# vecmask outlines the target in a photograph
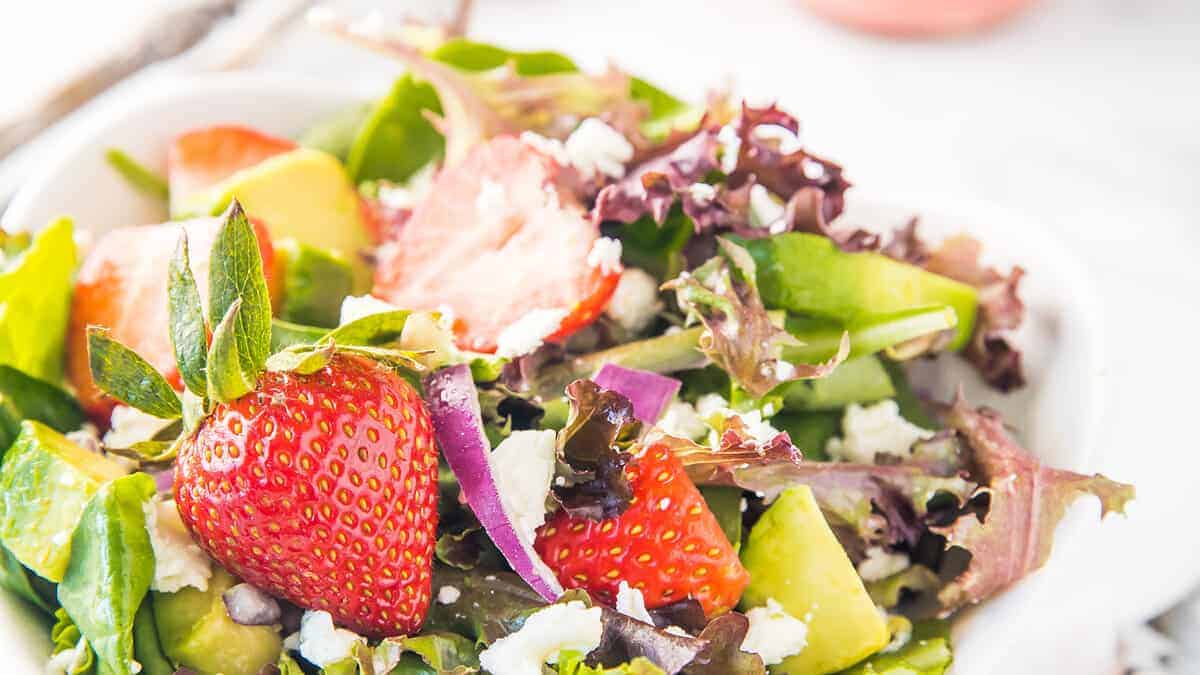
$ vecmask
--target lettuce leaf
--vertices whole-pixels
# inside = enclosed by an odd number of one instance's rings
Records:
[[[599,520],[618,516],[627,508],[633,496],[632,488],[623,470],[631,458],[630,447],[640,433],[641,425],[635,417],[633,406],[629,399],[614,391],[602,389],[591,380],[577,380],[568,386],[566,391],[571,407],[567,425],[559,434],[560,468],[558,475],[563,481],[556,480],[552,490],[555,498],[564,509],[573,516]]]
[[[0,364],[7,364],[29,375],[48,382],[58,382],[62,379],[64,339],[69,314],[73,275],[77,263],[72,224],[69,219],[58,219],[35,235],[30,246],[11,261],[7,261],[0,276]]]

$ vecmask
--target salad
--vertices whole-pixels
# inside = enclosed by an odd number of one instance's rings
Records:
[[[807,151],[791,113],[716,96],[694,104],[617,69],[588,74],[559,52],[515,52],[426,26],[352,22],[318,11],[313,22],[338,36],[394,57],[406,70],[379,100],[343,111],[288,139],[233,124],[180,131],[165,158],[165,177],[112,148],[108,159],[133,188],[163,201],[169,221],[116,228],[85,243],[68,218],[3,235],[0,275],[0,585],[46,613],[53,649],[46,672],[166,675],[490,673],[494,675],[941,674],[952,664],[949,622],[958,612],[1002,592],[1048,560],[1056,524],[1076,497],[1095,495],[1106,513],[1123,511],[1133,487],[1045,466],[1013,438],[1000,416],[954,392],[917,390],[905,370],[912,359],[967,359],[985,384],[1006,392],[1025,385],[1020,349],[1011,338],[1022,319],[1021,269],[999,270],[980,263],[980,243],[964,235],[928,243],[915,220],[886,235],[838,224],[851,185],[838,164]]]

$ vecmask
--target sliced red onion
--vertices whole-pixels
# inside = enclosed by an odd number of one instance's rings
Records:
[[[233,622],[242,625],[255,626],[276,624],[281,620],[282,612],[279,603],[272,597],[255,587],[247,583],[240,583],[226,590],[222,596],[228,615]]]
[[[604,364],[592,380],[601,387],[618,393],[629,399],[633,406],[635,417],[646,424],[655,424],[682,386],[679,380],[648,371],[626,368],[612,363]]]
[[[174,481],[174,468],[173,467],[158,471],[151,471],[150,473],[154,479],[157,490],[159,494],[168,495],[173,491]]]
[[[554,602],[564,591],[553,573],[533,549],[533,542],[523,538],[505,510],[489,460],[491,448],[484,431],[478,396],[468,365],[460,364],[439,370],[425,377],[424,388],[438,442],[451,469],[458,480],[464,497],[489,536],[514,570],[545,600]]]

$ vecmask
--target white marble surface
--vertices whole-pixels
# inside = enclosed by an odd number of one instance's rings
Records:
[[[1191,425],[1200,414],[1200,372],[1193,344],[1200,331],[1200,3],[1193,0],[1049,0],[1027,16],[987,36],[941,43],[894,42],[849,33],[809,16],[797,3],[765,0],[727,2],[480,0],[472,34],[513,46],[564,49],[587,65],[602,66],[607,58],[679,93],[700,94],[706,86],[734,77],[739,90],[758,100],[777,96],[804,120],[808,145],[843,162],[856,184],[892,195],[945,195],[948,200],[993,202],[1036,219],[1076,250],[1095,280],[1104,308],[1106,406],[1096,450],[1098,471],[1138,485],[1139,497],[1126,520],[1115,519],[1061,544],[1045,575],[1055,578],[1043,607],[1030,609],[1028,622],[997,638],[1012,644],[1013,672],[1102,672],[1113,667],[1115,627],[1160,613],[1200,581],[1200,538],[1196,533],[1193,494],[1200,479],[1200,443]],[[329,42],[302,26],[282,34],[255,67],[386,83],[394,73],[392,64]],[[34,21],[44,39],[14,38],[0,47],[4,90],[26,95],[39,84],[37,50],[55,50],[44,77],[57,77],[74,63],[63,50],[92,51],[88,37],[123,29],[91,15],[92,31],[76,31],[70,45],[53,38],[54,23]],[[0,10],[0,38],[14,37],[14,10],[37,19],[73,3],[45,0],[39,6]],[[110,16],[129,17],[156,1],[119,2]]]

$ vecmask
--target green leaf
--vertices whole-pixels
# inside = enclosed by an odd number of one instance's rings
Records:
[[[677,204],[670,209],[667,217],[661,226],[649,216],[645,216],[632,223],[622,226],[615,232],[622,244],[622,259],[630,266],[642,268],[660,280],[674,277],[683,269],[682,250],[690,240],[695,230],[694,221],[683,213],[681,207]]]
[[[340,326],[327,334],[322,341],[332,341],[340,347],[357,345],[364,346],[380,346],[395,342],[400,339],[403,330],[412,312],[408,310],[395,310],[368,315]]]
[[[455,669],[470,669],[466,672],[474,672],[480,665],[476,648],[473,641],[459,634],[450,632],[434,632],[410,637],[389,639],[385,642],[397,643],[404,651],[417,654],[425,664],[431,667],[437,673],[460,672]]]
[[[890,379],[879,358],[871,355],[846,360],[825,378],[788,382],[777,392],[783,396],[785,409],[796,410],[830,410],[843,408],[850,403],[866,403],[893,397],[895,392]]]
[[[59,601],[97,654],[98,673],[102,675],[135,675],[133,633],[135,617],[149,589],[154,573],[155,559],[145,521],[143,506],[156,492],[154,481],[149,475],[137,473],[108,482],[89,502],[72,537],[71,561],[58,590]]]
[[[329,329],[303,325],[277,319],[273,319],[271,329],[271,349],[273,353],[296,345],[312,345],[319,341],[329,333]]]
[[[162,650],[154,617],[151,596],[147,596],[135,616],[133,628],[134,654],[135,658],[142,667],[139,675],[173,675],[176,671]]]
[[[742,491],[738,488],[718,486],[704,486],[699,489],[710,510],[716,518],[723,532],[736,551],[740,550],[742,539],[742,515],[741,511]]]
[[[557,669],[558,675],[665,675],[664,671],[645,657],[638,657],[628,662],[614,667],[590,666],[585,663],[587,655],[573,650],[565,650],[559,654]]]
[[[186,232],[182,232],[176,252],[170,263],[168,282],[168,306],[170,334],[178,367],[183,381],[189,391],[202,396],[206,390],[206,377],[205,373],[207,345],[207,329],[203,314],[202,301],[191,269]]]
[[[20,419],[32,419],[43,423],[58,431],[65,433],[80,428],[86,420],[86,416],[75,398],[60,387],[35,378],[7,365],[0,365],[0,395],[12,403]]]
[[[776,429],[787,432],[793,445],[800,451],[806,460],[827,461],[828,457],[825,452],[825,447],[828,440],[839,433],[841,428],[841,412],[836,410],[796,411],[786,409],[771,418],[770,422]]]
[[[0,276],[0,364],[8,364],[36,378],[50,382],[59,382],[62,378],[64,339],[69,314],[73,275],[77,262],[71,220],[59,219],[50,224],[35,236],[30,246],[13,261],[8,262]]]
[[[83,652],[73,666],[67,670],[67,675],[82,675],[94,673],[95,665],[95,655],[92,649],[87,644],[78,628],[64,609],[59,608],[54,613],[55,622],[51,629],[52,654],[56,655],[68,650],[76,650],[83,641]]]
[[[425,116],[424,110],[441,115],[442,110],[438,97],[430,85],[418,81],[409,73],[397,79],[388,95],[378,102],[369,117],[362,123],[346,157],[347,172],[355,183],[380,179],[400,183],[406,181],[420,169],[444,152],[445,141]]]
[[[0,546],[0,587],[18,596],[44,611],[53,612],[52,608],[43,596],[35,588],[29,571],[24,567],[8,549]]]
[[[111,338],[108,329],[90,325],[87,330],[89,354],[89,364],[93,380],[99,388],[130,406],[156,417],[170,419],[182,416],[182,408],[177,394],[164,377],[137,353]]]
[[[140,192],[161,201],[165,204],[169,199],[169,189],[167,181],[155,172],[143,165],[123,151],[115,148],[111,148],[106,151],[105,157],[110,166],[120,174],[132,188]]]
[[[374,107],[371,103],[359,103],[348,107],[318,122],[301,133],[297,140],[300,145],[325,152],[336,157],[341,161],[345,162],[359,130],[367,119]]]
[[[212,342],[207,355],[206,382],[207,395],[210,399],[220,402],[229,402],[237,399],[253,390],[256,382],[258,371],[252,376],[244,370],[245,362],[240,353],[240,346],[237,337],[238,319],[243,305],[241,299],[237,298],[229,307],[223,318],[214,330]]]
[[[486,71],[512,63],[516,74],[523,76],[535,76],[578,71],[577,65],[568,57],[558,52],[546,51],[520,52],[512,51],[493,45],[473,41],[462,38],[455,38],[445,42],[431,53],[429,57],[463,70],[474,71]]]
[[[457,633],[474,639],[479,643],[489,644],[519,629],[530,612],[545,606],[545,601],[515,574],[507,572],[487,572],[479,569],[467,572],[434,563],[433,588],[450,585],[460,590],[461,596],[457,602],[447,605],[431,603],[424,630],[429,631]]]
[[[306,347],[292,348],[273,354],[267,361],[267,370],[275,372],[294,372],[300,374],[311,374],[326,366],[336,350],[334,344],[330,343],[324,348],[312,348]]]
[[[694,106],[681,100],[640,78],[632,77],[630,81],[630,95],[632,99],[643,102],[647,105],[649,114],[640,124],[641,132],[653,140],[662,140],[673,130],[689,131],[697,127],[706,109],[702,106]]]
[[[850,357],[865,355],[889,349],[926,336],[932,337],[955,328],[957,322],[954,310],[948,306],[934,306],[913,309],[882,315],[859,316],[848,322],[805,316],[788,316],[785,323],[786,330],[804,344],[783,347],[783,358],[790,361],[814,361],[827,358],[837,352],[842,333],[849,332],[851,346]]]
[[[276,251],[283,254],[283,302],[279,314],[281,319],[299,324],[334,327],[338,324],[342,302],[353,290],[354,274],[350,263],[338,253],[321,249],[291,239],[277,243]]]
[[[253,230],[240,204],[234,199],[223,217],[224,221],[213,244],[210,262],[209,297],[209,318],[227,317],[231,306],[240,300],[241,310],[236,313],[230,336],[236,343],[236,353],[241,366],[241,371],[252,386],[261,371],[270,352],[271,320],[271,305],[258,244]]]
[[[305,675],[304,671],[295,660],[291,658],[285,650],[280,655],[277,665],[281,675]]]
[[[914,624],[912,636],[907,643],[897,651],[885,654],[877,654],[842,672],[845,675],[941,675],[946,672],[953,660],[950,639],[948,621],[927,621]]]

